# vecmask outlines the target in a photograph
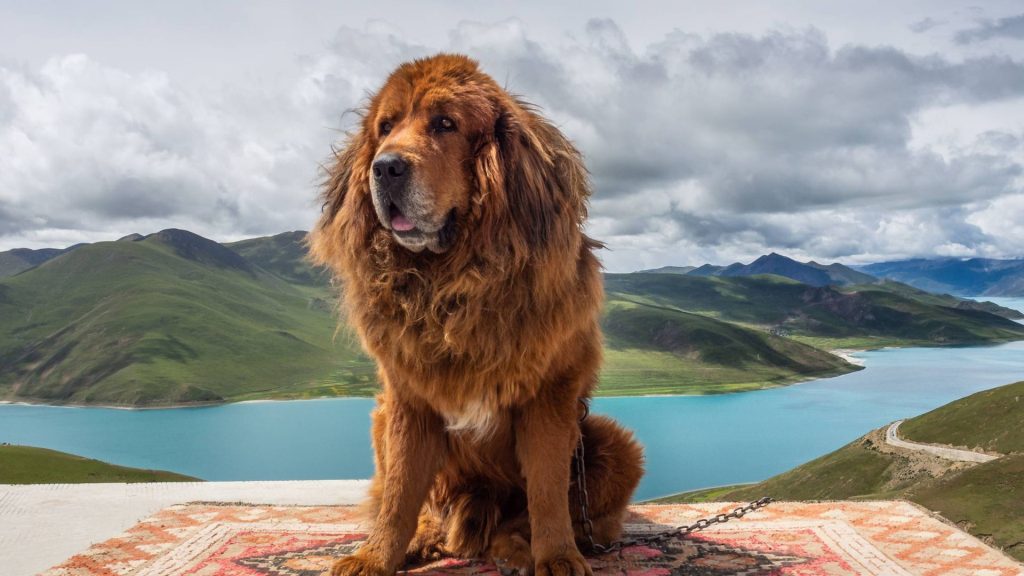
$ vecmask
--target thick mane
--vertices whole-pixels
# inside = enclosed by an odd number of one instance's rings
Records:
[[[563,135],[526,104],[509,96],[486,77],[470,85],[493,103],[493,131],[477,136],[475,159],[467,170],[473,189],[468,213],[459,215],[453,247],[443,254],[411,253],[395,243],[389,232],[377,223],[369,191],[369,173],[374,154],[364,121],[363,130],[350,136],[342,152],[336,156],[323,189],[324,211],[311,236],[311,253],[317,262],[331,266],[342,282],[346,314],[372,353],[390,356],[391,364],[449,380],[500,372],[507,379],[512,364],[521,375],[513,380],[523,382],[544,373],[560,340],[570,338],[593,325],[602,299],[598,263],[591,250],[601,245],[587,238],[582,231],[590,189],[581,155]]]

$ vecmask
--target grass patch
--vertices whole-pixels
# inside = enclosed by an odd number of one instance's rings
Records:
[[[940,514],[983,540],[999,545],[1018,560],[1024,561],[1024,454],[1016,454],[982,464],[908,492],[908,498]]]
[[[730,485],[690,491],[656,499],[644,502],[650,504],[702,503],[709,502],[722,501],[724,496],[740,489],[748,484],[737,484],[735,485]]]
[[[3,445],[0,449],[0,484],[94,483],[182,482],[199,480],[194,478],[170,472],[138,469],[108,464],[100,461],[52,450],[25,446]]]
[[[900,425],[900,433],[904,438],[920,442],[944,444],[972,449],[982,449],[1001,453],[1024,452],[1024,381],[977,393],[907,421]]]

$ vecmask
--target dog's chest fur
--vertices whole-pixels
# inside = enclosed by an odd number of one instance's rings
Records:
[[[451,433],[461,435],[476,440],[484,439],[493,433],[498,423],[498,408],[491,403],[478,399],[467,400],[460,408],[447,408],[439,411],[445,422],[446,430]]]

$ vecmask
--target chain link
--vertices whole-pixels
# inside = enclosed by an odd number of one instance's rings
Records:
[[[593,535],[593,523],[589,516],[588,503],[589,497],[586,482],[585,450],[581,427],[581,435],[575,450],[575,461],[576,489],[580,514],[580,520],[584,537],[589,544],[591,551],[601,554],[616,552],[632,546],[658,544],[673,538],[682,537],[706,529],[714,524],[727,522],[732,519],[739,519],[750,513],[765,507],[774,501],[771,497],[763,497],[744,506],[737,507],[728,513],[721,513],[711,517],[701,519],[689,525],[683,525],[658,533],[619,540],[608,545],[596,544]],[[589,414],[589,406],[582,398],[583,414],[580,420],[581,424]]]

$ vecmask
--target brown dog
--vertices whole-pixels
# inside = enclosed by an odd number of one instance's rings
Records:
[[[390,575],[408,559],[424,559],[443,554],[490,559],[503,569],[542,575],[583,575],[591,572],[575,544],[583,538],[570,470],[582,427],[589,494],[588,509],[598,544],[618,538],[625,510],[642,473],[642,451],[632,435],[605,417],[590,417],[580,424],[580,400],[590,398],[601,360],[599,312],[604,298],[599,263],[592,252],[601,246],[582,233],[590,189],[581,157],[571,143],[529,105],[509,95],[465,56],[441,55],[401,65],[372,99],[358,132],[353,133],[329,170],[323,214],[310,238],[313,259],[332,268],[342,283],[346,313],[367,351],[377,360],[383,389],[372,421],[376,468],[370,496],[376,521],[368,540],[355,554],[336,562],[333,575]]]

